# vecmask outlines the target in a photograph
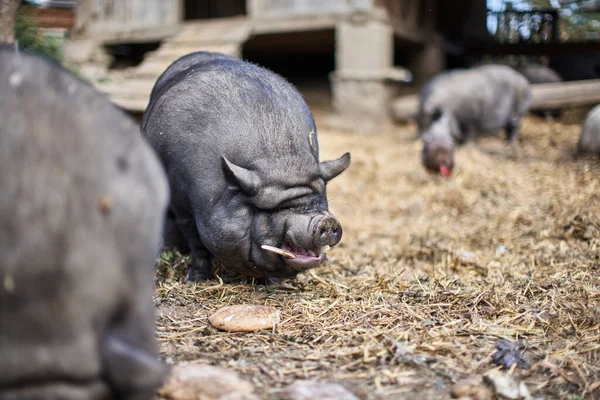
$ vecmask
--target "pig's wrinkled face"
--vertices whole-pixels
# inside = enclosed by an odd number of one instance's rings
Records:
[[[319,163],[315,162],[314,166],[304,166],[302,173],[279,172],[251,171],[223,159],[224,170],[229,186],[223,198],[226,203],[227,215],[217,216],[213,224],[213,232],[218,232],[219,241],[207,245],[210,251],[227,267],[249,276],[291,277],[302,271],[317,267],[325,260],[325,251],[338,244],[342,236],[342,227],[336,218],[327,211],[326,183],[345,170],[351,161],[348,153],[337,160]]]
[[[438,173],[445,177],[449,178],[452,174],[454,166],[454,153],[458,136],[458,129],[456,121],[450,113],[441,113],[434,116],[428,127],[422,132],[423,149],[421,155],[423,164],[427,170],[433,173]]]

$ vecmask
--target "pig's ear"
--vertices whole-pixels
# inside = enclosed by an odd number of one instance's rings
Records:
[[[346,153],[338,159],[331,161],[320,162],[321,173],[323,178],[326,182],[334,178],[343,172],[350,164],[351,158],[350,153]]]
[[[229,161],[223,155],[222,160],[222,166],[227,182],[241,189],[245,193],[249,195],[253,195],[257,193],[260,186],[260,180],[256,173],[252,171],[239,166]]]

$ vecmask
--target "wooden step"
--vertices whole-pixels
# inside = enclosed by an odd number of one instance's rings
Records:
[[[222,53],[237,57],[241,57],[241,46],[248,38],[252,31],[252,25],[246,17],[235,17],[203,21],[196,21],[184,24],[181,30],[176,34],[163,41],[161,47],[155,51],[148,54],[139,66],[122,71],[116,72],[108,81],[96,84],[97,88],[108,95],[112,102],[127,110],[140,112],[144,111],[148,103],[151,91],[158,77],[176,60],[181,57],[196,51],[208,51]]]
[[[233,18],[225,18],[206,21],[195,21],[184,24],[182,29],[178,34],[166,39],[164,43],[191,42],[218,43],[242,43],[247,40],[251,33],[252,29],[252,23],[245,17],[235,17]]]
[[[144,63],[151,60],[158,59],[168,59],[173,61],[182,56],[198,51],[205,51],[221,53],[235,56],[239,56],[241,48],[239,44],[235,43],[219,44],[193,43],[188,43],[182,44],[164,46],[146,56]]]
[[[108,82],[100,84],[96,84],[96,86],[100,91],[109,95],[117,95],[123,97],[149,96],[156,80],[152,79],[148,79],[134,78],[136,79],[131,79],[121,82]]]

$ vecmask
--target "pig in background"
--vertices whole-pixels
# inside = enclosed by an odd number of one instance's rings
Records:
[[[520,63],[515,68],[516,71],[520,73],[532,84],[556,83],[564,81],[563,80],[560,75],[555,71],[549,67],[541,64],[531,63]],[[548,119],[560,118],[561,114],[560,109],[545,109],[541,110],[535,110],[531,113]]]
[[[577,147],[577,151],[582,154],[595,154],[600,156],[600,105],[596,105],[587,115]]]
[[[347,169],[350,162],[349,153],[334,161],[320,162],[315,122],[307,105],[295,88],[281,77],[265,69],[222,54],[199,52],[183,57],[170,66],[158,80],[142,123],[142,132],[159,156],[167,172],[172,194],[169,213],[171,233],[179,228],[193,255],[187,278],[190,282],[211,277],[211,257],[215,258],[228,268],[248,276],[263,277],[287,277],[320,265],[325,257],[325,251],[339,242],[342,236],[342,226],[328,210],[326,183]]]
[[[422,162],[429,171],[439,173],[445,176],[450,176],[455,165],[454,154],[456,147],[470,141],[477,135],[505,128],[507,141],[512,144],[518,134],[521,119],[529,109],[532,101],[530,86],[524,77],[511,68],[503,65],[484,65],[470,69],[459,69],[443,73],[431,79],[419,92],[419,107],[417,117],[418,128],[423,142]]]
[[[165,368],[157,357],[153,295],[153,264],[159,245],[162,223],[168,200],[168,188],[165,175],[156,156],[140,136],[133,122],[94,89],[55,64],[42,58],[2,48],[0,52],[0,155],[0,253],[0,399],[150,399],[164,376]]]

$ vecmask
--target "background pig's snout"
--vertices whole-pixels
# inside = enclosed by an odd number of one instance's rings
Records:
[[[330,215],[326,215],[317,223],[315,231],[314,244],[318,247],[331,246],[335,246],[341,240],[342,234],[342,226],[334,216]]]

